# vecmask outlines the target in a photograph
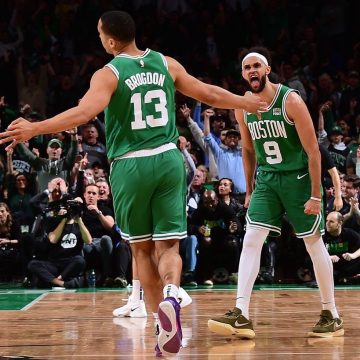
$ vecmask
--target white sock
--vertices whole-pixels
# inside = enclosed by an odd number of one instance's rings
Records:
[[[269,232],[268,230],[250,228],[247,229],[243,242],[243,248],[241,254],[239,263],[238,278],[237,290],[236,307],[241,309],[243,315],[249,320],[249,306],[252,289],[260,269],[260,260],[262,247],[267,237]]]
[[[156,320],[158,320],[158,313],[151,313],[153,314],[153,318]]]
[[[334,291],[333,270],[333,265],[330,258],[329,254],[326,248],[322,239],[321,235],[315,235],[308,237],[304,238],[305,245],[308,252],[311,258],[313,264],[316,280],[318,284],[321,298],[322,308],[324,310],[329,310],[334,318],[338,318],[339,316],[336,308],[335,301]]]
[[[177,286],[173,284],[168,284],[166,285],[165,285],[163,290],[164,300],[167,297],[172,297],[176,299],[177,301],[178,297],[178,294],[179,290]]]
[[[132,286],[133,284],[132,292],[131,296],[132,296],[133,301],[137,302],[141,300],[142,300],[142,291],[140,281],[140,280],[135,279],[137,280],[132,280]]]

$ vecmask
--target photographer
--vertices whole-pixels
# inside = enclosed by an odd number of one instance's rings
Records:
[[[62,209],[66,208],[66,201],[73,198],[73,196],[69,194],[67,185],[63,179],[59,177],[53,179],[48,183],[48,187],[47,189],[31,198],[30,203],[36,211],[37,216],[32,228],[31,235],[34,243],[33,248],[33,254],[37,258],[47,259],[49,243],[47,237],[49,233],[53,231],[59,224],[63,217],[59,212]]]
[[[59,211],[59,215],[63,217],[57,227],[48,235],[49,247],[49,255],[47,260],[39,260],[35,259],[30,262],[28,268],[32,275],[36,276],[45,287],[54,286],[64,288],[77,288],[83,286],[83,279],[81,275],[85,268],[85,260],[82,254],[84,244],[91,244],[92,238],[81,217],[81,203],[74,200],[66,200],[66,208]]]

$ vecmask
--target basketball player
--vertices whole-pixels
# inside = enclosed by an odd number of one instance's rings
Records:
[[[320,290],[322,309],[319,320],[308,335],[312,337],[325,337],[340,336],[344,335],[343,322],[339,317],[335,304],[332,268],[332,263],[323,242],[321,235],[324,223],[321,212],[321,204],[320,153],[311,117],[305,104],[297,92],[282,85],[271,83],[268,78],[270,71],[268,51],[263,48],[254,48],[243,54],[242,67],[242,75],[249,84],[252,92],[260,95],[269,105],[266,111],[261,114],[261,119],[244,111],[236,110],[235,114],[241,130],[243,160],[246,179],[247,230],[244,239],[239,265],[236,307],[224,315],[210,319],[208,323],[209,330],[222,335],[236,335],[250,339],[255,337],[252,323],[249,319],[249,305],[252,288],[259,271],[262,246],[269,233],[280,234],[282,216],[286,213],[295,230],[297,236],[303,239],[314,266],[316,278]],[[256,162],[259,166],[255,185],[254,178]]]
[[[139,278],[152,311],[158,314],[161,325],[156,351],[173,354],[179,352],[182,337],[179,313],[180,309],[177,299],[182,265],[179,253],[179,241],[187,236],[185,203],[186,185],[185,172],[182,155],[176,146],[178,134],[175,124],[175,90],[217,108],[242,108],[252,113],[266,109],[266,105],[259,97],[249,94],[238,96],[219,87],[206,84],[188,74],[180,63],[155,51],[138,49],[135,40],[135,24],[130,15],[121,11],[111,11],[103,14],[98,23],[99,36],[105,51],[115,56],[105,67],[95,72],[91,80],[90,87],[77,106],[40,123],[31,123],[22,118],[15,120],[5,132],[1,133],[2,143],[12,141],[9,148],[38,134],[55,133],[84,124],[105,109],[107,155],[112,164],[110,178],[117,224],[121,227],[123,239],[129,240],[138,266]],[[156,250],[157,261],[150,255]]]

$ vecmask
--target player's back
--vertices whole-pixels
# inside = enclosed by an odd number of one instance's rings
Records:
[[[131,151],[154,148],[170,142],[176,143],[178,136],[175,120],[175,105],[174,101],[175,89],[173,80],[168,70],[168,66],[165,57],[160,53],[147,49],[141,56],[131,56],[121,53],[106,65],[110,68],[119,79],[118,86],[105,112],[108,155],[109,159],[121,156]]]

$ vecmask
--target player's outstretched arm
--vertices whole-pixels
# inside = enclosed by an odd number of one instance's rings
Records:
[[[94,73],[88,90],[77,106],[72,108],[44,121],[32,123],[23,118],[19,118],[13,121],[4,132],[0,133],[0,144],[12,142],[7,148],[16,146],[17,143],[23,142],[37,135],[60,132],[66,130],[76,127],[87,122],[101,112],[108,104],[117,86],[117,79],[110,69],[103,68]]]
[[[256,95],[249,93],[243,96],[236,95],[218,86],[207,84],[201,81],[188,73],[182,65],[173,58],[167,57],[170,73],[174,80],[176,89],[185,95],[207,104],[218,108],[233,109],[243,109],[251,113],[255,113],[266,110],[267,104]]]

